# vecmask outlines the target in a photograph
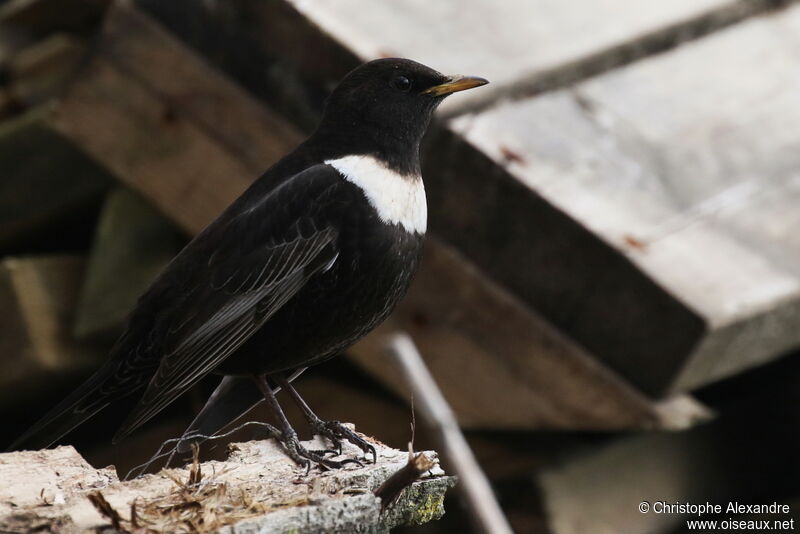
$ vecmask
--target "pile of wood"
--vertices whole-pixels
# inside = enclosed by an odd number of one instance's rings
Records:
[[[306,378],[303,389],[335,417],[354,419],[360,428],[397,447],[407,442],[410,392],[385,354],[386,338],[400,329],[411,335],[448,400],[518,528],[563,533],[591,531],[586,522],[602,522],[609,532],[654,532],[673,528],[680,517],[641,515],[635,509],[639,501],[737,496],[725,474],[745,458],[764,454],[773,442],[755,445],[746,437],[759,409],[789,398],[799,365],[784,356],[800,346],[800,214],[796,170],[800,165],[797,42],[789,37],[800,30],[800,7],[786,0],[679,0],[662,5],[632,4],[619,14],[616,1],[566,3],[510,2],[501,10],[493,2],[440,2],[434,13],[414,8],[415,2],[298,1],[98,0],[8,0],[0,8],[0,301],[7,313],[0,327],[0,412],[10,417],[9,434],[20,430],[100,362],[136,298],[172,256],[266,168],[313,129],[331,85],[361,61],[389,54],[414,58],[443,71],[486,76],[493,85],[444,106],[423,151],[431,230],[416,283],[389,321],[353,348],[332,374]],[[124,463],[127,452],[173,437],[191,417],[191,399],[115,453],[84,437],[90,461]],[[736,484],[747,495],[800,496],[800,490],[775,473],[769,491]],[[721,436],[741,444],[722,459],[715,454]],[[792,432],[766,425],[771,440],[796,441]],[[744,390],[753,393],[751,404],[731,401]],[[609,480],[613,495],[590,481]]]

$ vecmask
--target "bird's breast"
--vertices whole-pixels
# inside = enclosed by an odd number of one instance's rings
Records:
[[[398,225],[408,232],[423,235],[427,227],[427,206],[424,185],[420,176],[404,174],[389,168],[386,164],[371,156],[363,155],[352,155],[324,162],[336,169],[344,179],[360,188],[368,202],[382,222],[388,225]]]

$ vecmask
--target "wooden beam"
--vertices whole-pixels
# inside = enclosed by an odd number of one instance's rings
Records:
[[[299,141],[300,137],[294,128],[259,104],[243,90],[209,67],[157,25],[123,2],[110,10],[104,31],[91,59],[62,98],[51,109],[50,122],[56,131],[71,140],[127,184],[152,200],[160,210],[190,232],[198,232],[239,195],[256,176]]]

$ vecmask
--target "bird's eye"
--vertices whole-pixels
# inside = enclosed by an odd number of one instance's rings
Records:
[[[410,90],[412,84],[410,80],[405,76],[400,75],[393,78],[390,82],[390,86],[395,89],[401,91],[405,92]]]

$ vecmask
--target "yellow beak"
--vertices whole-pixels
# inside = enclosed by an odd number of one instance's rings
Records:
[[[431,87],[421,92],[421,94],[429,94],[435,96],[439,96],[448,95],[455,92],[461,91],[488,84],[488,80],[479,77],[471,76],[451,76],[447,82]]]

